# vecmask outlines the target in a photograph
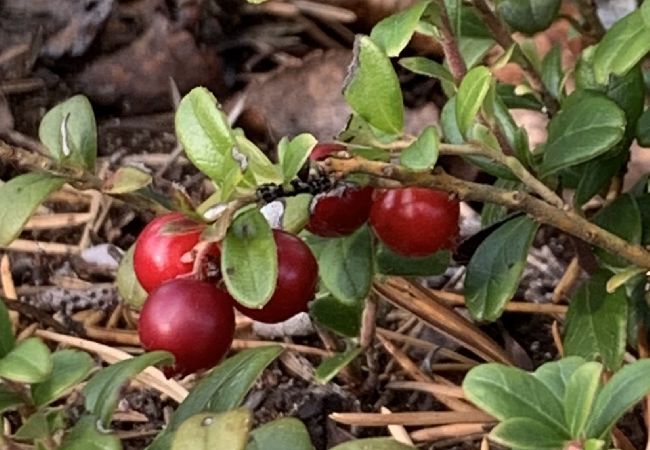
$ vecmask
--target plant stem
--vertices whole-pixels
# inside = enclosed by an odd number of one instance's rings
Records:
[[[467,72],[467,68],[459,49],[447,11],[444,0],[437,0],[440,8],[441,30],[441,38],[440,43],[441,45],[456,85],[458,85]]]
[[[575,212],[556,207],[527,193],[520,191],[511,191],[488,185],[458,179],[438,169],[433,172],[416,172],[397,165],[376,161],[370,161],[356,157],[348,159],[327,158],[321,165],[324,170],[341,177],[351,173],[364,173],[378,178],[380,183],[382,179],[394,180],[405,186],[418,186],[439,189],[456,195],[459,199],[464,200],[495,203],[512,209],[525,212],[531,217],[541,223],[555,227],[586,242],[600,247],[610,252],[621,256],[630,262],[646,269],[650,269],[650,253],[642,247],[630,243],[590,222]]]
[[[555,114],[559,108],[558,102],[548,91],[544,85],[540,75],[531,62],[520,49],[512,37],[510,31],[507,27],[494,13],[485,0],[473,0],[474,3],[481,17],[497,42],[504,50],[508,50],[511,46],[515,45],[516,54],[526,77],[532,88],[538,91],[542,94],[543,100],[550,115]]]

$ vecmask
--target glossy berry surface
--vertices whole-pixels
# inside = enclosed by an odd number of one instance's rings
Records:
[[[143,229],[136,242],[134,253],[134,269],[139,282],[146,291],[150,292],[164,282],[192,271],[193,265],[192,261],[186,262],[182,261],[183,256],[194,248],[198,241],[203,229],[203,225],[188,218],[180,213],[170,213],[155,218]]]
[[[262,309],[251,309],[235,303],[237,309],[247,316],[257,321],[269,323],[276,323],[284,321],[301,312],[307,311],[307,303],[314,298],[318,277],[318,267],[317,262],[310,249],[300,238],[279,230],[274,230],[273,233],[277,248],[278,260],[278,276],[276,288],[271,298]]]
[[[334,189],[315,197],[311,204],[310,219],[306,228],[312,233],[324,237],[337,237],[349,235],[365,223],[368,219],[372,202],[373,189],[369,187],[364,187],[343,183],[339,183]],[[323,143],[315,146],[310,155],[312,161],[323,160],[334,152],[347,151],[343,145],[332,143]]]
[[[448,194],[439,191],[423,188],[402,188],[377,193],[371,209],[370,218],[371,227],[379,239],[392,250],[405,256],[418,257],[430,255],[441,249],[453,247],[459,234],[459,223],[460,208],[458,202],[449,199]]]
[[[162,284],[149,295],[142,308],[139,323],[139,337],[144,348],[149,351],[164,350],[171,352],[175,358],[175,365],[169,370],[164,371],[169,375],[188,374],[200,370],[210,368],[217,364],[228,351],[232,343],[235,326],[234,312],[232,306],[233,299],[226,293],[210,283],[188,279],[175,279]]]
[[[368,219],[372,203],[373,188],[369,187],[363,187],[343,184],[339,184],[336,188],[326,193],[316,196],[312,202],[309,222],[306,227],[311,233],[324,237],[336,237],[349,235],[363,225]]]

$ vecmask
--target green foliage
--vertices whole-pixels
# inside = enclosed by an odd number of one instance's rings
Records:
[[[84,416],[79,421],[70,431],[62,443],[60,450],[121,450],[122,446],[119,438],[114,434],[98,430],[97,425],[97,418],[93,416]]]
[[[250,412],[244,409],[240,409],[221,413],[199,413],[185,420],[177,430],[172,441],[171,450],[209,450],[217,448],[226,448],[234,450],[245,450],[252,418]]]
[[[18,344],[0,360],[0,377],[2,377],[18,383],[38,383],[46,380],[52,371],[53,367],[52,359],[50,351],[46,345],[38,338],[28,338]]]
[[[456,108],[455,113],[459,131],[463,136],[467,133],[489,91],[492,81],[492,77],[490,71],[486,67],[480,66],[469,71],[460,84],[456,98]]]
[[[278,156],[285,183],[295,178],[298,173],[308,159],[311,152],[317,141],[311,134],[304,133],[290,140],[287,138],[282,138],[278,144]]]
[[[271,297],[275,289],[278,275],[277,251],[272,231],[267,221],[257,209],[249,209],[238,216],[233,222],[229,229],[223,242],[221,261],[224,279],[229,292],[237,301],[248,307],[262,307]]]
[[[375,256],[376,272],[382,274],[389,275],[412,276],[428,276],[439,275],[443,273],[449,265],[450,257],[450,252],[445,250],[438,251],[432,255],[423,257],[406,257],[398,254],[379,242],[375,247],[376,251]]]
[[[465,283],[465,299],[469,311],[477,320],[495,321],[501,314],[506,304],[514,295],[524,268],[529,248],[538,228],[538,224],[525,216],[521,216],[513,219],[503,224],[498,228],[478,247],[467,268],[467,273]]]
[[[17,238],[30,217],[41,203],[52,193],[62,187],[66,181],[64,178],[44,173],[32,172],[14,178],[5,184],[0,185],[0,246],[7,246],[16,238]]]
[[[387,438],[371,438],[367,439],[363,439],[354,441],[350,441],[335,447],[331,450],[413,450],[413,447],[402,444]]]
[[[431,0],[418,0],[414,5],[401,12],[390,16],[376,24],[371,32],[370,37],[375,44],[385,52],[387,56],[392,57],[398,56],[406,46],[410,40],[417,27],[421,17]]]
[[[139,282],[135,274],[133,263],[133,256],[135,245],[132,245],[123,255],[119,265],[116,277],[117,288],[120,295],[124,302],[128,305],[138,309],[141,308],[148,295]]]
[[[351,304],[340,300],[335,297],[330,295],[314,300],[310,305],[310,316],[320,324],[343,336],[352,338],[358,336],[361,324],[361,319],[364,303],[362,302],[356,302]]]
[[[87,377],[92,369],[93,365],[93,360],[88,354],[80,351],[72,350],[61,350],[52,354],[52,371],[49,377],[44,381],[32,386],[32,397],[36,405],[41,406],[46,405],[56,400],[73,388]]]
[[[109,194],[123,194],[133,192],[146,187],[147,186],[152,183],[152,176],[148,173],[133,167],[121,167],[103,185],[102,191]]]
[[[77,95],[52,108],[43,118],[39,127],[39,137],[41,141],[49,151],[52,157],[61,164],[82,168],[94,173],[97,150],[97,135],[95,119],[92,107],[88,99],[82,95]]]
[[[415,170],[425,170],[433,168],[438,158],[439,152],[439,139],[437,128],[433,127],[427,127],[414,142],[401,152],[400,163],[406,167]]]
[[[4,301],[0,299],[0,359],[5,357],[15,346],[15,339],[13,331],[13,325],[9,316],[9,312]]]
[[[343,353],[337,354],[323,361],[317,368],[315,372],[315,379],[317,382],[325,384],[332,380],[336,375],[359,355],[363,349],[358,347],[349,350]]]
[[[297,419],[290,417],[285,417],[273,421],[259,427],[252,431],[250,438],[251,438],[246,450],[313,450],[309,434],[305,426]]]
[[[550,26],[557,16],[561,4],[561,0],[497,0],[497,13],[515,30],[530,34],[542,31]]]

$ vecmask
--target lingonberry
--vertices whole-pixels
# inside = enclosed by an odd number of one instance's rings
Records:
[[[325,237],[338,237],[350,234],[364,224],[368,219],[372,202],[373,188],[365,186],[358,186],[350,183],[340,182],[330,191],[315,196],[310,207],[310,218],[306,227],[311,233]],[[345,147],[339,144],[316,144],[309,158],[313,161],[322,160],[334,152],[345,151]]]
[[[235,307],[245,315],[257,321],[269,323],[277,323],[288,319],[302,311],[306,311],[308,302],[312,300],[315,294],[318,275],[318,265],[308,246],[298,237],[279,230],[274,230],[273,235],[277,247],[278,265],[278,275],[276,288],[271,298],[263,308],[259,309],[247,308],[235,302]]]
[[[390,190],[377,193],[370,212],[370,224],[378,238],[390,249],[405,256],[418,257],[429,255],[441,249],[453,247],[459,234],[459,216],[460,210],[458,201],[450,200],[446,193],[424,188],[410,187]]]
[[[191,272],[194,265],[194,261],[182,258],[195,247],[204,228],[203,224],[194,221],[180,213],[169,213],[153,219],[143,230],[136,241],[134,252],[134,268],[136,276],[142,286],[149,293],[164,282]],[[219,255],[217,245],[211,247],[210,252],[213,256]]]
[[[199,370],[211,368],[219,362],[229,349],[232,343],[235,326],[234,312],[232,306],[233,299],[225,292],[208,282],[189,279],[175,279],[162,284],[149,295],[143,306],[139,320],[139,337],[144,348],[149,351],[164,350],[171,352],[175,358],[174,366],[165,370],[168,376],[179,374],[185,375]]]

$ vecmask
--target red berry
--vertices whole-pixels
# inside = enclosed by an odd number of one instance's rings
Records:
[[[175,365],[165,373],[172,374],[188,374],[199,370],[211,368],[219,362],[229,349],[232,343],[235,326],[234,312],[232,306],[233,299],[226,293],[210,283],[188,279],[175,279],[162,284],[150,294],[144,304],[139,321],[139,337],[144,348],[149,351],[164,350],[171,352],[175,358]]]
[[[143,229],[136,242],[134,253],[134,267],[135,273],[140,283],[146,291],[150,292],[164,282],[175,278],[181,275],[191,272],[193,268],[193,261],[183,262],[182,257],[194,248],[198,242],[204,226],[188,218],[180,213],[170,213],[155,218]]]
[[[441,249],[453,246],[459,234],[459,218],[460,210],[458,202],[450,200],[447,194],[443,192],[424,188],[401,188],[378,193],[371,209],[370,218],[370,223],[375,233],[382,242],[392,250],[405,256],[418,257],[429,255]]]
[[[369,187],[362,187],[346,184],[341,184],[333,190],[316,196],[312,201],[310,218],[306,227],[311,233],[325,237],[335,237],[349,235],[365,223],[368,219],[372,203],[373,188]]]
[[[251,309],[235,303],[236,308],[245,315],[257,321],[269,323],[277,323],[288,319],[300,312],[307,311],[307,304],[314,298],[318,277],[318,267],[317,262],[309,248],[300,238],[279,230],[273,230],[274,238],[277,246],[278,264],[278,277],[275,291],[267,304],[262,309]]]
[[[345,146],[340,144],[332,143],[320,143],[315,145],[310,154],[309,160],[316,161],[323,160],[329,156],[333,153],[347,150]]]

